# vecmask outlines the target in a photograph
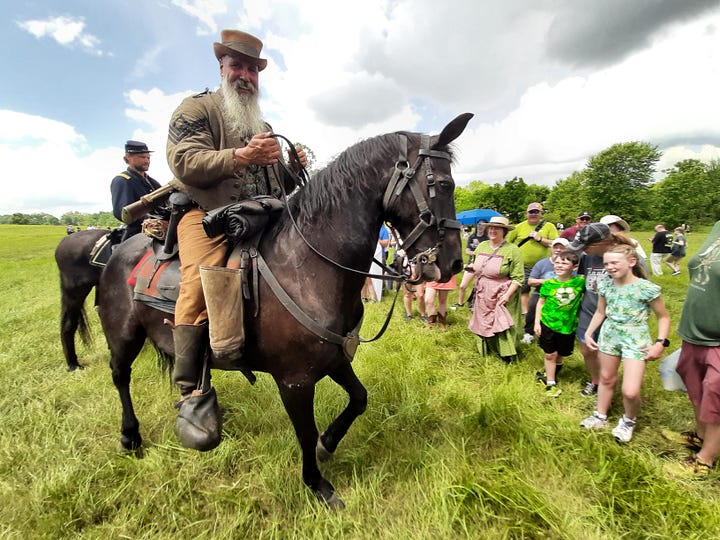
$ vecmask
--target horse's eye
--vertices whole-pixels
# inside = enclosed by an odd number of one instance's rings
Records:
[[[448,189],[452,188],[452,182],[448,180],[441,180],[437,183],[439,183],[440,187],[444,189]]]

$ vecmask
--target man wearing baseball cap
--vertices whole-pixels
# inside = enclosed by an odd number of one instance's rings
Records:
[[[522,255],[525,272],[525,281],[521,291],[522,314],[526,314],[528,309],[530,287],[528,286],[527,281],[533,266],[541,259],[550,255],[550,247],[552,240],[558,237],[558,232],[554,224],[542,219],[543,205],[538,202],[531,202],[526,209],[526,220],[516,225],[514,230],[510,231],[506,237],[506,241],[516,244],[520,249]]]
[[[571,241],[575,238],[576,233],[583,227],[592,221],[592,217],[590,213],[585,211],[579,213],[575,220],[576,224],[564,230],[560,235],[561,237]]]

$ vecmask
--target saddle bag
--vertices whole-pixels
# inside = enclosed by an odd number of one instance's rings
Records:
[[[266,227],[271,216],[285,207],[284,202],[273,196],[258,196],[211,211],[204,217],[202,222],[206,235],[211,238],[224,233],[234,245],[252,237]]]

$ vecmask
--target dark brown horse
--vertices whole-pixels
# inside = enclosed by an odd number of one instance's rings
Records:
[[[75,345],[75,336],[78,331],[83,342],[87,345],[90,336],[84,306],[87,297],[93,288],[98,285],[103,268],[89,264],[90,254],[97,240],[108,233],[107,231],[96,229],[77,231],[63,238],[56,249],[55,258],[60,273],[61,289],[61,340],[68,371],[84,368],[78,361]]]
[[[388,221],[398,232],[410,257],[418,256],[424,280],[447,281],[463,268],[459,225],[455,220],[454,191],[449,144],[461,134],[472,116],[469,112],[453,120],[438,136],[429,137],[414,133],[391,133],[361,142],[342,153],[293,196],[279,218],[266,230],[258,249],[282,288],[316,324],[342,337],[354,330],[364,314],[360,293],[365,276],[340,267],[368,271],[382,222]],[[323,339],[303,325],[282,305],[265,280],[260,278],[259,297],[251,300],[246,311],[246,343],[244,354],[250,370],[269,373],[273,377],[302,449],[302,478],[321,501],[334,508],[343,505],[330,482],[321,475],[315,454],[324,460],[333,453],[355,419],[366,410],[367,392],[356,376],[342,346]],[[142,441],[130,394],[131,365],[148,337],[166,355],[174,353],[171,330],[162,320],[168,315],[133,300],[133,290],[125,284],[130,272],[148,248],[148,241],[140,234],[118,246],[102,274],[98,288],[98,311],[111,353],[112,378],[122,401],[121,443],[129,450],[140,448]],[[349,404],[319,436],[314,417],[315,384],[327,375],[349,394]],[[320,257],[315,250],[337,264]]]

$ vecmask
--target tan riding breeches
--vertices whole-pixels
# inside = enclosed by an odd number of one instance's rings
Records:
[[[186,213],[182,218],[177,227],[177,234],[179,250],[181,279],[179,295],[176,303],[175,316],[175,325],[195,325],[200,324],[208,319],[200,275],[200,265],[217,266],[224,266],[227,258],[228,244],[224,235],[209,239],[203,228],[202,223],[205,211],[195,208]]]

